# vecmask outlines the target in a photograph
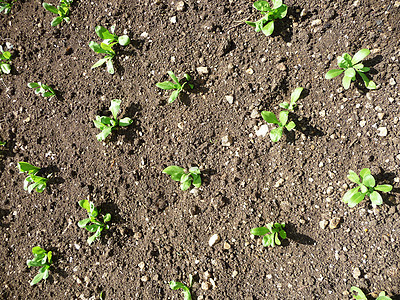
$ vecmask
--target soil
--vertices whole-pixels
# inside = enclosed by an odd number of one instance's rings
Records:
[[[71,22],[55,29],[49,25],[55,16],[42,8],[41,1],[17,1],[10,15],[0,15],[0,45],[13,44],[12,74],[0,76],[0,141],[8,142],[1,152],[0,247],[0,299],[98,299],[102,290],[106,299],[182,299],[182,292],[170,290],[168,283],[172,280],[188,283],[189,273],[195,277],[191,290],[195,299],[351,299],[350,286],[357,286],[373,296],[385,290],[394,299],[400,295],[400,171],[399,98],[400,10],[398,1],[315,1],[285,1],[289,8],[287,17],[277,21],[273,36],[267,37],[240,21],[244,19],[255,20],[261,16],[248,0],[185,0],[184,11],[177,11],[177,1],[75,1],[71,9]],[[372,50],[365,63],[373,69],[367,74],[379,85],[377,90],[367,91],[359,80],[348,90],[343,89],[340,78],[325,81],[324,74],[336,66],[336,57],[346,52],[352,55],[363,47]],[[383,193],[384,204],[374,209],[367,199],[351,209],[340,199],[353,184],[345,177],[350,169],[358,172],[365,167],[370,168],[377,181],[394,185],[393,192]],[[280,112],[279,103],[290,98],[291,93],[298,85],[305,88],[296,110],[290,117],[297,125],[294,131],[285,133],[280,142],[272,143],[268,136],[256,136],[256,130],[265,123],[259,113],[264,110]],[[98,24],[109,28],[115,23],[117,35],[130,34],[131,46],[117,48],[116,74],[110,76],[102,66],[91,71],[91,66],[101,57],[88,47],[89,41],[100,41],[93,30]],[[76,224],[87,215],[77,202],[88,198],[105,213],[112,213],[111,226],[92,247],[87,244],[88,232]],[[95,137],[99,132],[92,122],[96,115],[109,115],[110,100],[122,99],[121,116],[130,116],[135,122],[129,127],[116,131],[104,142],[98,142]],[[203,184],[199,189],[181,191],[178,184],[161,171],[169,165],[200,166]],[[48,280],[32,287],[28,285],[39,269],[26,267],[35,245],[53,251],[54,263]],[[27,193],[22,187],[25,176],[16,169],[21,160],[42,168],[44,174],[53,174],[44,193]],[[181,78],[185,72],[192,75],[196,87],[171,104],[167,102],[170,91],[162,91],[154,84],[167,80],[170,69]],[[250,235],[250,228],[262,226],[270,222],[285,222],[288,239],[281,246],[263,248],[260,237]],[[57,97],[46,99],[34,94],[26,83],[39,81],[51,85],[57,92]],[[339,228],[320,227],[319,222],[340,218]],[[211,247],[208,240],[216,233],[221,240]],[[223,146],[221,140],[227,135],[231,145]],[[207,67],[208,74],[199,73],[197,67]]]

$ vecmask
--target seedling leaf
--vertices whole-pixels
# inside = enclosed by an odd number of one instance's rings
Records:
[[[354,55],[351,61],[352,64],[354,65],[361,61],[367,56],[370,54],[370,50],[368,49],[361,49]]]
[[[384,185],[377,185],[375,188],[375,190],[385,192],[389,192],[391,191],[393,187],[390,185],[386,184]]]
[[[278,142],[282,136],[283,132],[283,127],[277,127],[279,128],[272,129],[270,132],[270,137],[273,142]]]
[[[264,120],[269,123],[278,124],[279,124],[279,122],[274,113],[268,111],[265,111],[261,112],[261,115]]]

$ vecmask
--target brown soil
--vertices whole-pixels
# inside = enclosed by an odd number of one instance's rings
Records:
[[[11,15],[0,15],[0,45],[13,44],[12,74],[0,76],[0,141],[7,141],[0,163],[1,177],[0,222],[0,293],[1,299],[96,299],[103,290],[106,299],[182,299],[181,291],[172,291],[167,283],[172,280],[187,282],[189,273],[194,276],[193,293],[197,299],[349,299],[350,286],[358,286],[366,292],[385,291],[394,296],[400,294],[400,279],[399,112],[400,7],[393,1],[303,1],[287,1],[289,16],[277,22],[274,35],[270,38],[234,21],[260,17],[249,1],[186,0],[185,11],[176,11],[176,1],[75,1],[71,10],[71,22],[58,28],[49,26],[54,15],[41,7],[41,1],[21,1],[13,7]],[[290,98],[291,91],[298,86],[306,87],[293,118],[298,127],[276,143],[255,135],[255,127],[266,123],[252,111],[279,111],[278,103]],[[394,191],[384,195],[384,204],[375,210],[367,200],[352,209],[340,200],[350,184],[346,177],[350,169],[358,171],[368,166],[380,182],[394,185]],[[369,75],[380,88],[368,92],[358,81],[344,92],[340,78],[325,81],[324,74],[336,66],[336,57],[345,52],[353,54],[364,47],[373,50],[366,63],[373,68]],[[114,24],[119,35],[126,31],[133,41],[130,46],[118,49],[115,75],[106,74],[105,68],[89,69],[100,57],[88,47],[89,41],[100,41],[93,30],[97,24],[108,27]],[[112,225],[92,247],[86,243],[89,233],[76,224],[87,215],[78,205],[79,200],[88,198],[112,217]],[[92,122],[96,115],[108,115],[110,99],[122,99],[122,115],[134,118],[134,125],[113,133],[105,143],[95,140],[99,131]],[[180,191],[179,185],[161,172],[168,165],[200,166],[204,183],[196,192]],[[54,174],[45,192],[29,194],[22,189],[24,176],[16,168],[18,161],[26,161]],[[155,83],[166,80],[168,69],[181,76],[187,71],[194,79],[195,89],[171,104],[167,103],[169,93],[157,89]],[[28,286],[38,269],[25,266],[35,245],[53,251],[54,263],[48,280],[33,287]],[[286,222],[288,239],[280,247],[263,248],[259,237],[251,238],[250,229],[270,222]],[[50,100],[37,96],[26,84],[39,81],[54,87],[58,95]],[[338,229],[320,229],[319,221],[342,218]],[[206,291],[201,288],[207,270],[216,284]],[[222,240],[210,248],[208,241],[213,234],[219,234]],[[233,143],[225,148],[221,143],[222,136],[229,136]],[[378,127],[387,127],[387,136],[379,136]],[[195,70],[206,66],[210,73],[201,75]],[[234,103],[226,101],[226,95],[234,95]],[[354,268],[359,268],[361,275],[353,277]]]

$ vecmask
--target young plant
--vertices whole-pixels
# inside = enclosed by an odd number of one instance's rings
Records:
[[[267,1],[257,1],[252,5],[258,10],[259,10],[263,17],[257,21],[253,22],[249,21],[245,21],[245,23],[255,28],[256,32],[262,31],[266,36],[270,36],[274,30],[274,21],[277,19],[281,19],[285,17],[287,13],[287,6],[282,3],[282,0],[272,0],[273,6],[272,8]]]
[[[368,300],[368,299],[364,293],[363,294],[362,290],[357,287],[353,286],[352,286],[350,290],[357,293],[356,295],[353,295],[353,299],[358,300]],[[386,296],[386,294],[383,290],[382,293],[381,291],[376,299],[377,300],[392,300],[390,297]]]
[[[10,2],[5,1],[7,0],[0,0],[0,14],[3,10],[5,15],[6,14],[10,13],[12,7],[15,3],[18,0],[13,0]]]
[[[33,247],[32,250],[34,257],[32,260],[28,260],[27,263],[28,267],[40,267],[39,272],[33,279],[30,284],[32,286],[36,284],[42,280],[43,279],[47,279],[49,275],[49,269],[52,263],[52,251],[46,251],[40,247],[36,246],[38,247]]]
[[[164,82],[156,83],[156,86],[164,90],[169,90],[173,89],[176,91],[173,91],[169,98],[169,103],[170,103],[174,102],[177,98],[179,94],[184,88],[187,83],[191,90],[192,89],[194,88],[194,85],[188,82],[192,79],[191,78],[190,75],[185,73],[184,75],[184,79],[187,80],[182,84],[180,84],[178,79],[172,71],[168,71],[167,73],[169,74],[173,81],[173,82],[166,81]]]
[[[376,185],[375,180],[371,173],[370,169],[365,168],[360,171],[361,182],[358,175],[354,171],[350,170],[346,178],[359,185],[356,187],[351,189],[345,193],[342,200],[350,206],[348,207],[355,207],[359,203],[367,196],[370,198],[373,207],[383,204],[382,196],[376,191],[386,192],[390,192],[393,187],[387,184],[374,186]]]
[[[176,166],[168,166],[170,167],[165,168],[162,172],[171,176],[172,179],[181,183],[181,190],[185,191],[186,190],[190,187],[192,183],[196,188],[200,187],[202,182],[201,181],[200,171],[198,167],[191,167],[187,173],[183,168]]]
[[[295,110],[294,109],[297,105],[296,103],[297,101],[300,97],[301,93],[303,90],[303,88],[301,87],[297,87],[292,93],[290,103],[286,102],[280,103],[279,106],[284,109],[291,111]]]
[[[78,227],[87,229],[90,232],[95,234],[89,237],[87,241],[90,246],[96,239],[101,237],[101,232],[105,229],[109,230],[109,225],[104,223],[111,221],[111,215],[108,213],[103,216],[103,223],[97,219],[100,211],[94,206],[94,203],[87,200],[79,200],[79,205],[83,208],[87,210],[89,218],[78,221]]]
[[[172,290],[176,290],[182,288],[184,297],[184,300],[190,300],[192,299],[190,291],[193,281],[192,275],[190,273],[189,278],[189,286],[187,286],[184,284],[180,282],[170,281],[169,285]]]
[[[115,26],[110,27],[111,33],[105,28],[101,26],[96,26],[95,31],[98,36],[103,39],[100,45],[98,43],[91,41],[88,46],[95,52],[98,53],[105,54],[105,57],[96,62],[91,68],[92,69],[96,68],[106,63],[106,69],[110,74],[114,74],[115,72],[112,60],[116,55],[116,53],[112,47],[117,43],[123,46],[129,45],[130,41],[128,35],[118,36],[114,34]]]
[[[69,22],[70,22],[69,14],[69,10],[73,0],[60,0],[60,4],[56,7],[45,2],[42,4],[45,9],[53,13],[58,15],[58,17],[55,17],[52,21],[50,25],[54,27],[60,24],[63,20],[68,23]]]
[[[0,141],[0,146],[2,146],[2,147],[6,145],[6,142]]]
[[[266,225],[268,227],[260,227],[251,229],[251,234],[259,236],[264,236],[262,242],[264,247],[270,246],[274,247],[276,245],[281,245],[281,240],[280,242],[279,235],[282,239],[286,239],[287,237],[286,233],[283,228],[285,227],[285,223],[270,223]]]
[[[0,74],[2,72],[6,74],[9,74],[11,71],[11,66],[8,62],[12,61],[11,60],[11,53],[3,50],[2,46],[0,46],[0,71],[1,69]]]
[[[24,190],[27,190],[30,194],[35,188],[37,192],[42,193],[46,187],[48,179],[50,178],[52,174],[49,174],[46,178],[39,176],[35,175],[39,172],[40,168],[36,167],[25,162],[20,162],[19,161],[18,166],[20,173],[28,172],[28,177],[25,178],[24,183]]]
[[[55,96],[55,92],[54,91],[50,86],[43,84],[40,82],[34,83],[36,82],[31,82],[33,83],[28,83],[28,87],[35,89],[35,94],[41,94],[43,98],[49,97],[53,97]]]
[[[124,127],[129,126],[134,121],[128,117],[126,117],[120,120],[117,119],[117,116],[120,110],[120,108],[121,100],[117,99],[113,99],[109,108],[109,110],[112,112],[113,118],[102,116],[96,116],[96,119],[93,121],[96,128],[98,128],[103,131],[102,132],[96,136],[98,141],[102,141],[106,139],[107,136],[111,134],[111,131],[117,129],[117,126]]]
[[[325,76],[326,79],[331,79],[336,77],[344,72],[344,76],[342,80],[343,87],[346,89],[349,89],[351,82],[356,80],[356,74],[359,74],[363,81],[367,89],[376,89],[376,85],[373,81],[368,79],[368,78],[364,73],[369,71],[370,69],[369,67],[365,67],[361,62],[364,58],[370,54],[370,49],[362,49],[356,53],[353,58],[349,54],[345,53],[337,58],[337,64],[342,69],[333,69],[328,71]]]

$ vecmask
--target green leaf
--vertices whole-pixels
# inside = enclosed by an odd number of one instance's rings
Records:
[[[91,219],[89,218],[85,219],[84,219],[78,222],[78,226],[81,228],[83,228],[89,223]]]
[[[351,170],[349,170],[349,174],[347,176],[348,179],[353,182],[359,184],[360,182],[359,176],[353,171]]]
[[[195,174],[200,175],[201,173],[199,168],[197,167],[192,167],[189,169],[189,173],[193,174],[191,175]]]
[[[28,83],[28,87],[33,88],[37,88],[41,86],[37,83],[33,82],[32,83]]]
[[[298,87],[292,92],[291,97],[290,106],[292,110],[295,106],[296,102],[300,97],[301,93],[302,93],[303,89],[302,87]]]
[[[179,94],[180,90],[175,90],[177,91],[173,91],[170,96],[168,102],[171,103],[175,101]]]
[[[165,90],[176,89],[176,87],[174,83],[167,81],[163,81],[165,82],[156,83],[156,86],[160,88]]]
[[[277,118],[274,113],[267,111],[262,111],[261,114],[262,117],[266,122],[274,124],[279,124],[279,122]]]
[[[273,7],[271,8],[276,9],[282,6],[283,2],[282,4],[282,0],[272,0],[273,6]]]
[[[32,253],[37,255],[41,255],[46,253],[46,251],[40,247],[38,246],[32,248]]]
[[[167,73],[169,74],[173,81],[177,84],[179,84],[179,80],[178,79],[172,71],[168,71]]]
[[[290,131],[295,128],[296,124],[292,121],[291,121],[286,125],[285,126],[288,131]]]
[[[362,182],[364,185],[370,188],[373,188],[375,185],[375,180],[373,176],[369,174],[368,174],[364,176]]]
[[[270,132],[270,137],[273,142],[278,142],[282,136],[283,132],[283,127],[277,127],[279,128],[272,129]]]
[[[55,95],[51,92],[45,92],[44,94],[43,92],[43,97],[45,97],[45,98]]]
[[[365,295],[362,291],[362,290],[357,287],[353,286],[352,286],[350,290],[353,292],[353,291],[357,293],[357,295],[355,295],[354,294],[353,299],[358,300],[367,300],[367,299]]]
[[[47,3],[44,3],[42,4],[45,9],[55,14],[58,14],[58,9],[52,5],[51,5]]]
[[[362,193],[366,194],[368,192],[368,188],[363,184],[360,184],[361,190]]]
[[[98,229],[99,231],[100,225],[96,224],[93,224],[85,226],[85,229],[89,231],[90,232],[96,232]]]
[[[352,78],[350,77],[344,76],[342,80],[343,87],[347,90],[348,89],[349,89],[351,82]]]
[[[59,17],[54,18],[51,23],[51,27],[52,26],[54,27],[58,25],[62,22],[63,18],[59,16]]]
[[[189,288],[183,284],[179,282],[171,281],[169,284],[171,289],[174,290],[176,290],[182,288],[183,290],[184,300],[191,300],[191,294]]]
[[[199,188],[200,187],[202,183],[201,180],[201,176],[196,174],[192,174],[193,180],[193,185],[197,188]]]
[[[370,50],[368,49],[362,49],[356,53],[353,57],[351,61],[351,62],[353,65],[356,64],[361,61],[367,56],[370,54]]]
[[[359,203],[365,198],[365,194],[364,193],[356,192],[348,201],[348,206],[352,208],[353,207],[354,207]]]
[[[102,39],[105,40],[110,39],[108,40],[115,41],[116,37],[116,36],[108,31],[105,27],[101,26],[96,26],[95,29],[96,34]]]
[[[111,134],[112,128],[113,127],[108,127],[104,128],[100,134],[96,135],[97,140],[100,141],[104,141],[107,137],[107,136]]]
[[[120,120],[119,121],[119,126],[124,127],[131,125],[133,122],[133,120],[128,117],[126,117]]]
[[[326,79],[331,79],[336,77],[344,72],[344,70],[342,69],[334,69],[330,70],[326,73],[325,78]]]
[[[181,178],[180,181],[182,183],[186,181],[191,180],[191,175],[186,173],[184,173]]]
[[[249,21],[245,21],[245,23],[253,27],[256,27],[256,23]]]
[[[111,111],[114,118],[115,119],[117,119],[117,116],[120,110],[121,100],[117,99],[113,99],[112,101],[111,99],[111,104],[109,108],[110,112]]]
[[[274,21],[272,21],[268,22],[262,29],[262,31],[266,36],[270,36],[273,33],[274,29]]]
[[[1,63],[0,66],[1,69],[3,73],[8,74],[10,74],[11,70],[11,66],[10,65],[5,63]]]
[[[280,103],[279,106],[284,109],[289,109],[289,103],[287,102],[282,102],[284,103]]]
[[[111,219],[111,215],[112,214],[108,213],[104,216],[103,217],[103,222],[105,223],[110,221]]]
[[[381,205],[383,204],[383,200],[381,196],[378,192],[374,191],[369,195],[369,196],[373,206],[375,207],[376,206]]]
[[[130,44],[130,39],[127,35],[123,35],[123,36],[118,37],[118,43],[123,46],[126,46]]]
[[[192,80],[191,79],[191,76],[189,74],[185,73],[184,76],[184,78],[188,81]]]
[[[385,295],[387,294],[383,291],[379,293],[378,298],[375,299],[377,300],[393,300],[389,297]]]
[[[280,242],[279,237],[277,233],[274,233],[274,240],[276,245],[281,245],[281,240]]]
[[[85,200],[81,200],[78,202],[79,206],[80,206],[85,209],[89,214],[90,210],[90,202],[88,200],[84,199]]]
[[[189,179],[183,182],[181,182],[181,186],[180,186],[182,191],[185,191],[190,188],[192,180],[193,179]]]
[[[256,228],[252,228],[250,231],[251,234],[258,236],[262,236],[266,234],[270,233],[269,229],[265,227],[260,227]]]
[[[92,41],[89,44],[89,46],[94,52],[98,53],[102,53],[106,54],[108,52],[102,48],[98,43]]]
[[[88,244],[91,245],[96,239],[100,237],[101,232],[99,229],[96,233],[87,239]]]
[[[108,59],[106,58],[104,58],[99,60],[90,68],[92,69],[96,68],[102,65],[107,62]]]
[[[40,170],[40,168],[34,166],[28,163],[24,162],[19,162],[18,165],[19,170],[21,173],[26,172],[30,172],[28,173],[33,174],[38,173],[36,172]]]
[[[285,126],[287,124],[289,112],[287,111],[281,111],[279,114],[279,119],[282,124],[282,126]]]
[[[286,5],[282,4],[282,5],[275,10],[274,10],[273,14],[275,19],[280,19],[284,18],[287,14],[287,11],[288,9]]]
[[[113,74],[114,74],[115,70],[114,72],[114,67],[111,59],[108,59],[106,63],[106,65],[108,73]]]
[[[285,231],[284,230],[280,230],[279,233],[279,234],[282,239],[286,239],[287,237],[287,235]]]
[[[357,193],[360,188],[359,186],[354,188],[353,188],[346,192],[343,197],[342,200],[344,203],[348,203],[351,198]]]
[[[354,78],[356,74],[356,70],[355,72],[354,68],[349,68],[345,70],[345,76],[349,77]]]
[[[391,191],[393,187],[391,185],[385,184],[383,185],[377,185],[375,188],[375,190],[385,192],[389,192]]]
[[[170,175],[172,180],[176,181],[180,181],[182,176],[184,173],[184,169],[180,167],[176,166],[170,166],[166,168],[161,172]]]
[[[36,284],[42,280],[45,274],[46,273],[43,273],[39,272],[33,279],[30,284],[32,286]]]
[[[2,54],[3,59],[6,60],[10,60],[11,56],[11,53],[8,51],[4,51]]]
[[[263,237],[262,242],[264,247],[272,246],[273,248],[274,244],[273,236],[272,234],[268,234]]]
[[[357,72],[363,80],[366,87],[366,88],[371,89],[376,89],[376,85],[373,81],[368,79],[368,78],[365,74],[361,72]]]
[[[266,1],[259,0],[261,1],[256,1],[253,5],[256,9],[262,12],[266,12],[271,10],[271,8],[268,2]]]
[[[363,178],[367,175],[371,174],[371,172],[369,168],[364,168],[360,171],[360,175],[362,179]]]

